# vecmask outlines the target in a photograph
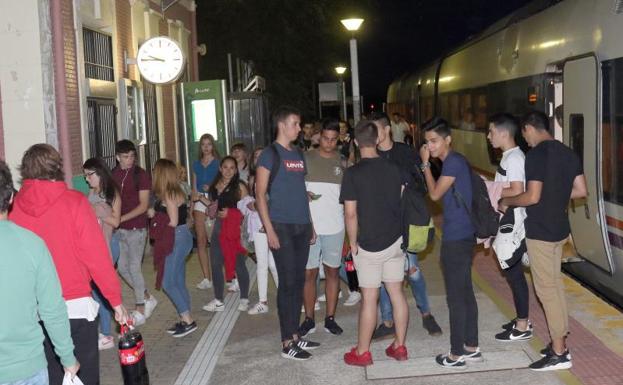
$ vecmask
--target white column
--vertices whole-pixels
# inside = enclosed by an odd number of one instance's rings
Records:
[[[361,117],[360,101],[359,86],[358,63],[357,46],[357,42],[355,38],[351,38],[350,43],[351,68],[352,80],[352,96],[353,112],[354,124],[357,124]]]

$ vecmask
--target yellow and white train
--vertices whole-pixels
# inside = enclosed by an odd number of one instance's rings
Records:
[[[487,117],[496,112],[507,112],[519,116],[532,109],[542,110],[550,116],[553,134],[575,151],[582,159],[589,190],[589,198],[574,201],[569,210],[573,241],[578,256],[573,263],[565,263],[564,269],[614,303],[623,306],[623,0],[566,0],[562,1],[535,1],[497,22],[478,36],[419,71],[403,75],[388,86],[387,109],[389,113],[400,112],[418,126],[434,115],[440,115],[452,123],[454,148],[468,157],[474,167],[486,175],[493,176],[500,156],[486,142]]]

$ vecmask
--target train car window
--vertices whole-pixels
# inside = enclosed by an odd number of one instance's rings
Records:
[[[602,63],[602,89],[603,93],[602,100],[602,168],[604,200],[614,203],[623,204],[623,58],[611,60]]]
[[[583,114],[570,114],[570,147],[578,156],[580,158],[581,164],[583,164],[584,146],[584,118]]]

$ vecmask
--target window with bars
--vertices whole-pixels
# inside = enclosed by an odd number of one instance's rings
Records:
[[[112,48],[112,37],[108,35],[85,28],[83,30],[84,58],[86,78],[110,81],[114,81],[114,74]]]

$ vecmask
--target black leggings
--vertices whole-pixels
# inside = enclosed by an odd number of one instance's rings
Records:
[[[215,298],[220,301],[223,301],[224,297],[224,274],[223,270],[224,264],[224,257],[220,246],[219,237],[221,226],[221,219],[217,219],[214,226],[210,242],[210,259],[212,271],[214,294]],[[246,255],[238,254],[236,258],[236,275],[240,288],[240,299],[248,299],[249,287],[249,275],[246,266]]]
[[[516,311],[517,318],[522,319],[528,319],[529,315],[529,292],[522,262],[520,260],[512,266],[504,270],[504,272],[513,295],[513,299]]]
[[[447,302],[449,310],[450,326],[451,354],[459,356],[465,354],[464,346],[478,347],[478,309],[472,283],[471,271],[473,256],[474,240],[460,240],[458,241],[443,241],[441,247],[441,260],[447,296]]]
[[[300,318],[300,311],[303,300],[303,291],[305,280],[305,268],[308,262],[310,242],[312,231],[311,224],[292,224],[272,223],[279,240],[280,248],[272,251],[278,275],[279,284],[277,294],[278,312],[282,342],[292,339],[294,335],[297,335]]]
[[[98,321],[96,320],[90,322],[85,319],[69,319],[72,340],[74,345],[74,354],[80,365],[78,376],[85,385],[99,385],[99,362],[98,339]],[[64,369],[59,358],[53,350],[49,336],[43,326],[44,336],[44,348],[48,365],[49,385],[62,385],[64,374]]]

